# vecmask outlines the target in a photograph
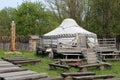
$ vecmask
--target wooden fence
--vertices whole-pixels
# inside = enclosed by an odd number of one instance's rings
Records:
[[[21,37],[16,37],[16,45],[15,45],[17,50],[28,50],[29,52],[29,37],[19,36]],[[0,49],[6,49],[4,50],[9,49],[10,49],[10,40],[11,38],[7,36],[4,36],[0,37]]]
[[[29,42],[29,37],[27,36],[28,37],[22,36],[18,36],[20,37],[16,37],[16,49],[19,50],[23,50],[32,51],[31,48],[32,50],[31,45]],[[11,38],[8,36],[3,36],[1,37],[0,38],[0,49],[5,49],[6,50],[10,49],[10,42]],[[120,36],[119,34],[116,38],[116,46],[119,51],[120,49]],[[32,47],[33,47],[33,46],[32,45]],[[35,51],[35,50],[34,49],[34,51]]]

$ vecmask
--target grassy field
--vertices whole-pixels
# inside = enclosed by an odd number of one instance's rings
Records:
[[[22,66],[24,67],[31,70],[35,71],[39,73],[47,73],[50,77],[55,76],[59,76],[61,72],[62,74],[63,70],[64,69],[49,70],[49,68],[48,64],[54,61],[54,60],[49,59],[47,56],[36,56],[35,53],[26,51],[18,51],[22,53],[23,54],[4,54],[4,52],[9,52],[6,50],[0,50],[0,57],[5,57],[20,56],[30,58],[40,59],[41,60],[40,64],[36,65],[32,64],[26,64]],[[120,77],[120,61],[110,61],[112,62],[108,62],[112,64],[112,68],[105,69],[100,71],[100,70],[93,68],[94,69],[89,69],[90,72],[96,72],[98,74],[112,74],[116,76],[114,77]],[[71,68],[69,72],[77,72],[78,70],[79,69]]]

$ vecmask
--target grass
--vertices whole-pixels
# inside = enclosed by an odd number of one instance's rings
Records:
[[[8,50],[0,50],[0,57],[5,57],[20,56],[30,58],[40,59],[41,60],[40,64],[36,65],[32,64],[26,64],[22,66],[26,68],[27,68],[27,69],[35,71],[39,73],[47,73],[50,77],[55,76],[59,76],[61,72],[62,74],[63,70],[64,69],[49,70],[49,68],[48,64],[54,61],[55,60],[50,59],[46,56],[36,56],[34,52],[22,51],[18,51],[22,53],[23,54],[4,54],[4,52],[10,51]],[[112,74],[116,76],[114,77],[120,77],[120,71],[119,73],[120,69],[120,61],[113,61],[109,62],[107,62],[112,64],[112,68],[105,69],[100,71],[99,69],[94,69],[96,68],[90,69],[88,70],[91,72],[96,72],[96,74]],[[69,72],[77,72],[78,70],[79,69],[71,68]]]

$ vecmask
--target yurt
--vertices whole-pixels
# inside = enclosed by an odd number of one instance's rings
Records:
[[[78,35],[79,33],[81,36],[84,36],[85,39],[78,39],[83,41],[82,42],[82,43],[85,42],[83,43],[90,47],[96,47],[94,46],[98,45],[97,36],[96,34],[86,30],[77,24],[76,21],[70,18],[66,18],[68,19],[64,19],[62,23],[55,29],[43,35],[43,39],[44,37],[43,41],[46,41],[56,45],[59,43],[68,44],[68,45],[72,45],[72,42],[75,41],[76,38],[77,40],[78,36],[80,37],[79,38],[84,38],[82,37],[81,37]]]

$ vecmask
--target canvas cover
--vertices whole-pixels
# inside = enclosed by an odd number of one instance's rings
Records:
[[[79,33],[80,34],[84,34],[87,38],[87,42],[90,47],[95,47],[93,46],[98,45],[97,39],[97,35],[96,34],[86,30],[77,24],[75,20],[68,18],[69,19],[64,19],[62,23],[55,29],[50,32],[47,33],[42,36],[47,37],[55,38],[54,37],[61,39],[62,38],[66,38],[66,39],[71,37],[69,36],[72,36],[71,39],[75,38],[77,35],[75,35]],[[69,43],[69,41],[65,41],[64,39],[63,43],[67,43],[65,42]]]

